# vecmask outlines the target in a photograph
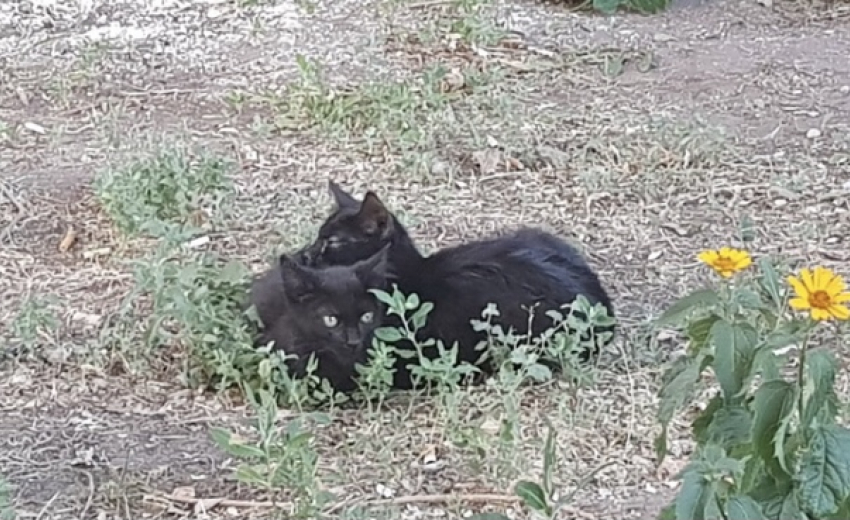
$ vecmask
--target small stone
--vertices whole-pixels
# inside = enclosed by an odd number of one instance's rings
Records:
[[[809,139],[815,139],[821,136],[821,131],[816,128],[812,128],[807,131],[806,136]]]
[[[840,92],[843,94],[850,94],[850,85],[845,85],[840,88]]]
[[[788,201],[784,199],[776,199],[774,202],[774,206],[778,208],[779,208],[783,207],[787,205]]]

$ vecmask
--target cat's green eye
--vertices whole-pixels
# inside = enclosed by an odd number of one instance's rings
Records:
[[[323,321],[326,327],[331,328],[335,328],[338,324],[338,320],[336,316],[331,315],[327,315],[323,317]]]
[[[366,323],[370,323],[373,321],[374,317],[374,313],[372,312],[365,312],[361,317],[361,322]]]

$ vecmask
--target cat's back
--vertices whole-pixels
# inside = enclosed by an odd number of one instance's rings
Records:
[[[427,265],[429,269],[438,271],[449,276],[477,270],[487,272],[498,267],[502,269],[530,264],[538,264],[543,265],[553,263],[560,266],[572,265],[576,267],[586,267],[587,264],[579,251],[568,243],[551,234],[539,229],[525,227],[507,234],[467,243],[444,249],[427,258]],[[549,275],[558,276],[553,270]]]
[[[461,294],[473,287],[484,287],[481,282],[486,280],[490,291],[495,291],[501,287],[516,294],[520,291],[529,293],[529,296],[542,297],[546,294],[556,295],[560,298],[571,298],[582,293],[592,301],[599,301],[610,307],[610,300],[600,281],[579,250],[556,236],[539,228],[524,227],[510,233],[444,249],[427,258],[425,267],[432,281],[440,280],[439,284],[444,291],[454,290]]]

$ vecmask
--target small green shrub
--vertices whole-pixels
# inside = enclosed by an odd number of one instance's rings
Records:
[[[305,414],[291,420],[281,429],[277,426],[278,410],[276,399],[269,391],[259,390],[259,401],[249,394],[251,404],[256,414],[252,425],[259,437],[256,442],[251,443],[222,428],[213,428],[210,433],[215,443],[229,455],[246,461],[235,470],[236,479],[249,486],[255,486],[268,490],[276,502],[284,503],[280,496],[284,492],[288,494],[293,505],[288,513],[291,517],[305,519],[314,518],[323,507],[335,498],[333,494],[320,489],[317,476],[319,456],[313,445],[313,435],[306,427],[312,422],[319,425],[329,424],[330,419],[326,414],[318,413]]]
[[[690,425],[697,447],[687,467],[679,474],[683,484],[674,502],[662,512],[662,518],[682,520],[705,519],[850,519],[850,431],[836,423],[840,403],[833,387],[836,373],[835,360],[825,348],[812,345],[821,320],[834,317],[845,320],[850,315],[844,303],[850,300],[841,277],[823,268],[803,269],[799,278],[788,277],[797,295],[789,301],[775,266],[766,258],[759,261],[759,274],[735,276],[751,264],[748,253],[725,248],[700,254],[700,258],[725,278],[719,287],[699,289],[676,302],[656,321],[657,326],[679,324],[690,342],[686,354],[671,365],[663,377],[658,418],[663,428],[655,443],[660,463],[667,452],[667,429],[676,412],[689,401],[701,376],[710,366],[720,390]],[[788,362],[788,354],[778,350],[797,344],[801,350],[793,379],[781,370]],[[814,318],[788,317],[788,305],[795,309],[809,310]]]
[[[193,157],[186,150],[176,148],[159,150],[154,156],[141,158],[122,168],[108,170],[99,174],[94,183],[94,190],[103,208],[121,232],[131,235],[146,233],[161,237],[166,228],[178,227],[184,229],[197,228],[203,220],[211,216],[204,213],[213,213],[224,205],[232,193],[232,184],[227,174],[230,167],[229,162],[206,153]]]

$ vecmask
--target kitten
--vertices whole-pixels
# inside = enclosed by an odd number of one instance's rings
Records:
[[[459,344],[458,361],[475,363],[482,354],[474,349],[479,341],[486,340],[486,333],[473,331],[470,320],[480,319],[481,311],[491,302],[497,305],[500,316],[494,319],[506,331],[510,328],[521,335],[528,332],[529,315],[527,309],[536,304],[531,334],[537,336],[553,325],[545,312],[570,303],[581,293],[593,304],[600,302],[614,316],[613,305],[597,276],[577,250],[557,237],[538,229],[523,228],[508,234],[444,249],[428,257],[423,257],[404,228],[373,192],[368,191],[360,203],[332,181],[329,187],[338,207],[321,227],[316,241],[308,249],[314,262],[327,265],[339,265],[357,261],[372,251],[385,246],[389,248],[389,262],[400,290],[406,294],[417,293],[422,301],[429,301],[435,304],[426,325],[419,333],[420,337],[441,339],[448,348],[457,340]],[[395,386],[410,388],[409,371],[404,366],[397,366]],[[592,352],[581,352],[582,361],[589,360]],[[486,363],[479,367],[486,373],[493,368]],[[599,331],[614,331],[614,326]]]
[[[304,377],[310,355],[315,355],[318,363],[315,374],[328,380],[333,388],[341,392],[350,392],[356,389],[356,363],[366,364],[374,330],[381,325],[386,310],[369,289],[387,289],[387,247],[366,258],[348,266],[311,267],[304,265],[293,256],[282,255],[278,266],[256,280],[251,290],[251,300],[265,326],[258,343],[264,345],[271,341],[275,342],[274,349],[297,355],[297,359],[288,360],[289,369],[294,377]]]

